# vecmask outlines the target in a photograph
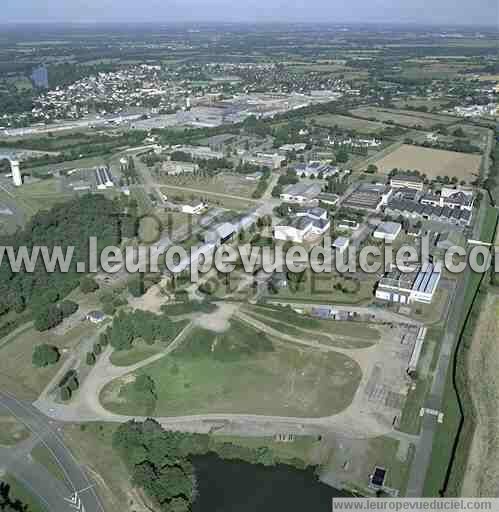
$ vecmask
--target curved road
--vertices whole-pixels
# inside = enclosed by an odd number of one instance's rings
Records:
[[[105,512],[102,504],[94,488],[94,484],[89,478],[84,469],[75,458],[54,429],[53,424],[31,404],[19,401],[9,393],[0,390],[0,405],[5,409],[28,429],[37,441],[35,444],[41,443],[51,454],[59,466],[65,477],[66,482],[60,481],[35,464],[30,465],[22,463],[21,459],[11,456],[10,462],[7,450],[1,454],[7,457],[6,465],[9,471],[30,489],[32,493],[39,497],[49,512],[68,512],[75,509],[65,500],[71,498],[74,493],[78,492],[82,505],[79,510],[86,512]]]

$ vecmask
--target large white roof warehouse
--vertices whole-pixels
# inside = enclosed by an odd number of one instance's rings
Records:
[[[411,272],[406,273],[399,270],[393,270],[389,272],[379,281],[376,293],[376,298],[382,300],[404,304],[409,304],[416,302],[430,304],[433,299],[441,278],[441,264],[428,264],[425,268],[417,267]]]

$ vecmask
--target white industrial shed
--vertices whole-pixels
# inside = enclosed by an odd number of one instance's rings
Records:
[[[377,228],[374,232],[372,236],[376,239],[383,240],[390,243],[394,241],[400,233],[402,229],[402,224],[395,222],[382,222]]]

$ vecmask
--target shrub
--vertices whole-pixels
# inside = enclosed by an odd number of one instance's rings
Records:
[[[43,344],[35,347],[32,358],[33,365],[40,368],[55,364],[59,361],[60,357],[59,350],[54,346],[46,344]]]

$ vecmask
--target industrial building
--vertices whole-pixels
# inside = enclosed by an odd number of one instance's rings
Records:
[[[296,183],[298,184],[290,185],[285,188],[280,196],[280,199],[286,202],[301,204],[306,204],[314,201],[318,202],[316,198],[321,193],[322,189],[321,184],[314,184]]]
[[[322,163],[318,161],[314,161],[307,164],[299,164],[295,166],[295,171],[298,176],[304,178],[309,178],[313,177],[315,178],[326,179],[338,175],[339,171],[337,167],[330,166]]]
[[[204,211],[206,207],[205,203],[199,200],[194,200],[189,202],[182,205],[181,208],[182,213],[190,214],[191,215],[199,215]]]
[[[274,239],[284,241],[290,241],[298,243],[302,243],[307,239],[322,235],[328,231],[330,227],[330,222],[327,211],[321,208],[313,208],[296,211],[294,217],[289,217],[274,227]]]
[[[101,166],[95,169],[95,174],[97,185],[97,190],[105,190],[114,186],[113,178],[110,171],[108,167]]]
[[[402,217],[414,220],[421,219],[450,224],[462,227],[470,226],[472,218],[472,212],[467,209],[463,209],[435,206],[414,201],[393,199],[386,206],[384,213],[389,216],[396,217],[402,216]]]
[[[337,229],[346,231],[349,230],[354,231],[360,228],[360,223],[354,220],[348,219],[341,219],[336,222],[336,225]]]
[[[365,210],[371,212],[377,212],[381,210],[382,206],[386,205],[394,190],[384,184],[378,183],[371,184],[369,183],[360,183],[356,189],[349,195],[345,199],[342,204],[343,207],[361,210]]]
[[[337,237],[332,244],[332,247],[340,254],[344,253],[349,246],[350,242],[349,238],[343,237]]]
[[[46,67],[42,65],[38,67],[33,70],[31,75],[31,79],[35,87],[38,88],[48,89],[49,87],[48,71]]]
[[[211,159],[220,159],[224,158],[224,154],[220,152],[213,151],[210,147],[206,146],[189,146],[174,146],[172,149],[176,152],[180,152],[188,154],[191,158],[196,159],[210,160]]]
[[[16,186],[20,186],[23,184],[22,175],[20,169],[20,162],[16,160],[10,160],[11,171],[14,185]]]
[[[392,243],[397,238],[400,233],[402,229],[402,224],[395,222],[382,222],[376,229],[373,234],[374,239],[384,240],[385,242]]]
[[[163,162],[161,171],[168,175],[192,174],[200,169],[198,164],[190,162],[172,161]]]
[[[397,269],[391,271],[385,274],[383,278],[379,281],[376,293],[376,298],[385,301],[403,304],[411,304],[415,302],[430,304],[433,299],[441,278],[441,264],[428,264],[425,268],[417,267],[408,272],[403,272]]]
[[[237,227],[231,223],[226,222],[219,225],[205,233],[204,239],[205,243],[209,243],[217,245],[221,245],[233,239],[234,236],[237,232]]]
[[[277,153],[258,153],[254,155],[248,154],[249,155],[244,155],[242,159],[244,163],[248,163],[259,166],[266,167],[270,169],[277,169],[281,168],[286,161],[286,157]]]
[[[392,177],[390,181],[390,186],[395,189],[404,188],[411,189],[422,192],[424,187],[424,182],[422,178],[416,175],[408,175],[400,174]]]

